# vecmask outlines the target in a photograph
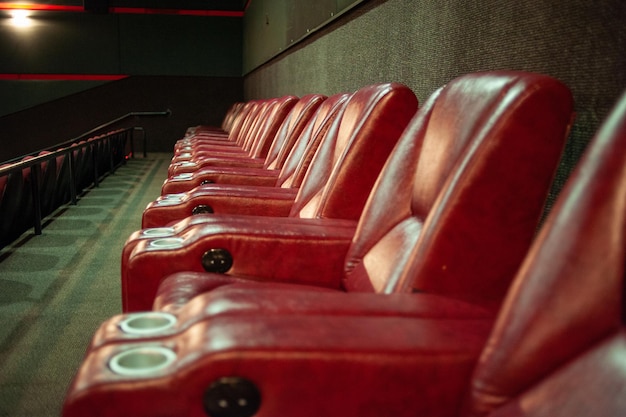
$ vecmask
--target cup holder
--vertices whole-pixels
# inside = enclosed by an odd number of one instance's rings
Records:
[[[141,231],[142,235],[149,237],[161,237],[170,236],[174,234],[175,234],[175,229],[172,227],[161,227],[157,228],[151,228],[145,229]]]
[[[172,177],[172,179],[178,180],[182,180],[189,179],[193,177],[193,173],[180,173],[182,174],[178,174]]]
[[[183,242],[183,238],[177,237],[170,237],[168,238],[163,238],[157,239],[150,241],[149,245],[154,248],[161,249],[170,249],[177,248],[181,247]]]
[[[163,312],[142,312],[130,314],[125,319],[119,323],[119,327],[124,333],[132,335],[150,335],[159,333],[174,326],[176,324],[177,320],[175,316],[171,314]]]
[[[138,347],[126,350],[115,355],[111,359],[109,363],[109,368],[116,374],[127,376],[143,376],[152,374],[166,368],[174,362],[176,358],[175,352],[162,346],[146,346],[142,347]]]
[[[177,205],[182,203],[182,199],[179,197],[170,197],[168,198],[163,198],[155,201],[156,205],[163,206]]]
[[[184,196],[185,196],[185,193],[176,193],[174,194],[167,194],[160,197],[161,200],[171,200],[182,201]]]

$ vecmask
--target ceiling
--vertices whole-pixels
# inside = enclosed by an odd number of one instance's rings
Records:
[[[173,14],[210,14],[242,16],[251,0],[36,0],[34,1],[0,1],[0,10],[7,10],[23,8],[33,10],[67,11],[74,12],[84,11],[100,13],[150,13]]]

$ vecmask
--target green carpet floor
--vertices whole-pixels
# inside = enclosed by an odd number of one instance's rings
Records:
[[[153,154],[145,158],[132,159],[114,173],[104,178],[99,187],[87,190],[80,198],[77,205],[65,205],[44,220],[43,235],[36,236],[31,232],[26,233],[13,244],[0,250],[0,417],[36,417],[59,416],[66,390],[82,360],[86,348],[96,328],[106,319],[121,312],[120,289],[120,257],[124,242],[132,232],[140,228],[142,210],[159,195],[171,155]]]

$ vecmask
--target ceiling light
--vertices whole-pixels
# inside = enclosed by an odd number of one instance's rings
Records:
[[[12,16],[11,22],[14,26],[21,27],[25,27],[30,26],[32,22],[30,18],[30,13],[26,10],[13,10],[10,12],[11,18]]]

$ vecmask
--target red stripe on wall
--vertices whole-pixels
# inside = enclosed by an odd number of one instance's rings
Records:
[[[83,12],[84,10],[83,6],[56,5],[45,4],[29,3],[0,3],[0,10],[14,10],[19,9],[23,10],[44,11],[60,11],[79,12]]]
[[[122,14],[166,14],[204,16],[231,17],[243,17],[244,11],[212,10],[196,10],[174,9],[141,8],[121,7],[111,7],[108,12]],[[83,6],[70,6],[28,3],[0,3],[0,10],[15,10],[19,9],[23,10],[42,11],[56,11],[79,12],[84,12]]]
[[[52,80],[75,81],[114,81],[129,77],[127,75],[119,75],[97,74],[0,74],[0,80]]]

